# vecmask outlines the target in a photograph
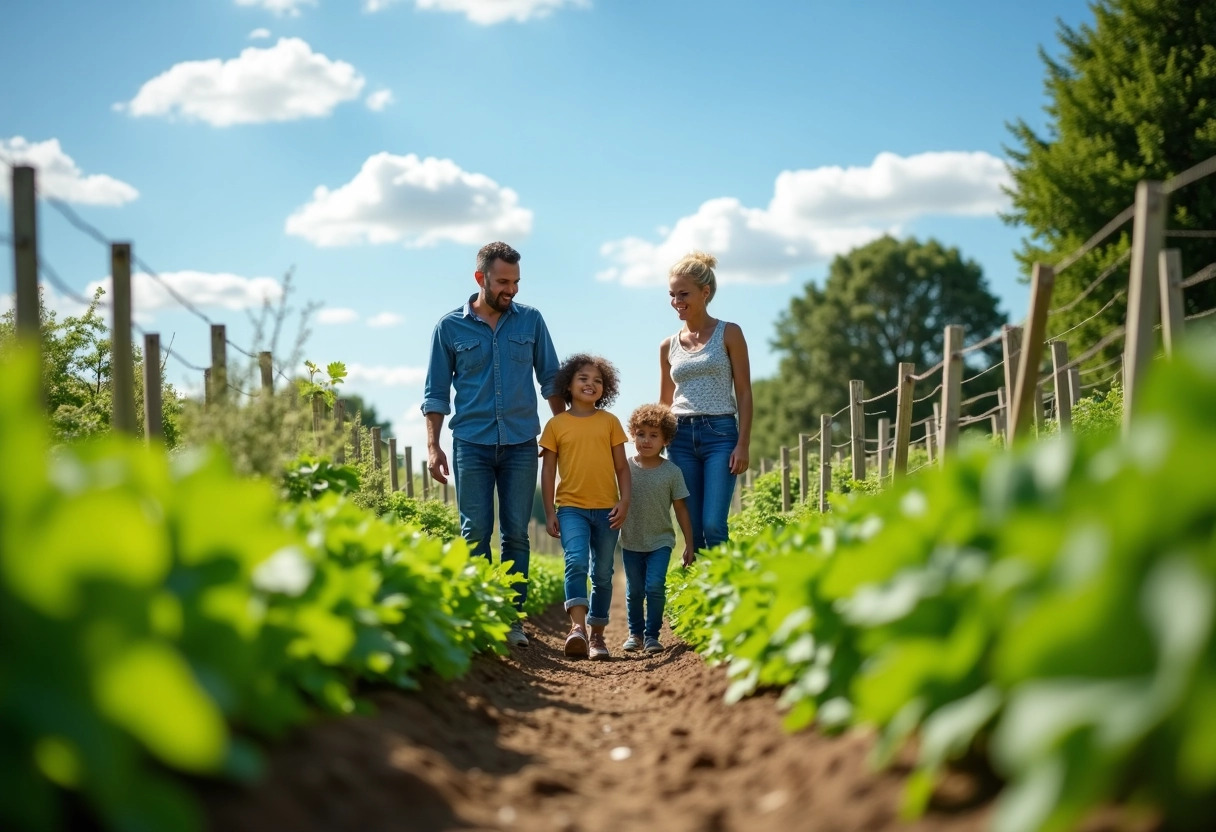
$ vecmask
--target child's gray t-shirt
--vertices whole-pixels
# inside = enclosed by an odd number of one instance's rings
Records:
[[[644,468],[639,465],[635,456],[629,459],[632,486],[630,506],[620,536],[620,542],[623,549],[642,552],[651,552],[663,547],[675,547],[675,538],[671,517],[671,507],[674,500],[687,498],[689,493],[679,467],[667,459],[662,459],[661,464],[653,468]]]

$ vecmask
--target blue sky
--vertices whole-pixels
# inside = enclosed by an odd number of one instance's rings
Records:
[[[623,371],[618,415],[658,396],[658,342],[679,326],[666,295],[664,268],[694,245],[719,255],[720,289],[711,311],[744,327],[756,378],[774,374],[778,358],[769,347],[776,319],[807,281],[822,281],[831,257],[884,232],[936,238],[978,261],[1007,313],[1020,318],[1027,302],[1012,255],[1023,233],[1000,223],[1008,122],[1018,118],[1043,126],[1043,68],[1036,49],[1055,51],[1056,17],[1074,26],[1092,17],[1081,0],[1011,3],[891,0],[777,2],[725,0],[173,0],[19,0],[7,10],[0,73],[14,81],[0,90],[0,154],[40,164],[42,189],[63,199],[111,239],[133,241],[137,255],[245,345],[253,345],[247,311],[292,267],[297,300],[322,303],[304,353],[318,364],[341,359],[352,369],[347,390],[365,395],[394,425],[401,444],[424,445],[418,402],[433,322],[473,293],[473,256],[481,243],[503,238],[523,252],[520,300],[544,312],[560,355],[584,350],[604,354]],[[108,279],[108,253],[44,205],[40,210],[41,255],[78,293]],[[137,275],[137,319],[194,364],[209,363],[207,327]],[[197,391],[198,375],[170,360],[169,380]],[[11,255],[0,265],[0,309],[12,284]],[[0,189],[5,234],[12,223],[5,180]],[[52,292],[52,306],[72,312],[71,301]]]

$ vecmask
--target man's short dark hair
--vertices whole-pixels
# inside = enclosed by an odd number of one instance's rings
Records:
[[[483,274],[488,274],[495,260],[500,260],[513,265],[518,263],[521,258],[521,254],[505,242],[497,241],[483,246],[479,251],[477,257],[477,271]]]

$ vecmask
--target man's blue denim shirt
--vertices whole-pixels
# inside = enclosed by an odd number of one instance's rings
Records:
[[[455,388],[455,415],[449,423],[454,438],[482,445],[513,445],[534,440],[540,432],[533,373],[546,399],[557,394],[555,380],[560,365],[546,325],[538,310],[512,301],[494,329],[475,315],[471,306],[474,295],[465,304],[442,317],[433,332],[422,412],[451,414],[450,389]]]

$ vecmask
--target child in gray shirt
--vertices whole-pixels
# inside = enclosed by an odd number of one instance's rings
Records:
[[[664,650],[658,638],[663,616],[666,594],[666,575],[675,539],[671,521],[672,508],[684,537],[683,565],[690,565],[695,559],[692,547],[691,519],[685,501],[689,494],[680,469],[660,454],[676,435],[677,420],[668,407],[661,404],[648,404],[637,408],[631,415],[628,426],[637,453],[629,459],[633,487],[631,505],[620,535],[626,579],[627,619],[630,633],[623,645],[625,651],[644,650],[652,655]]]

